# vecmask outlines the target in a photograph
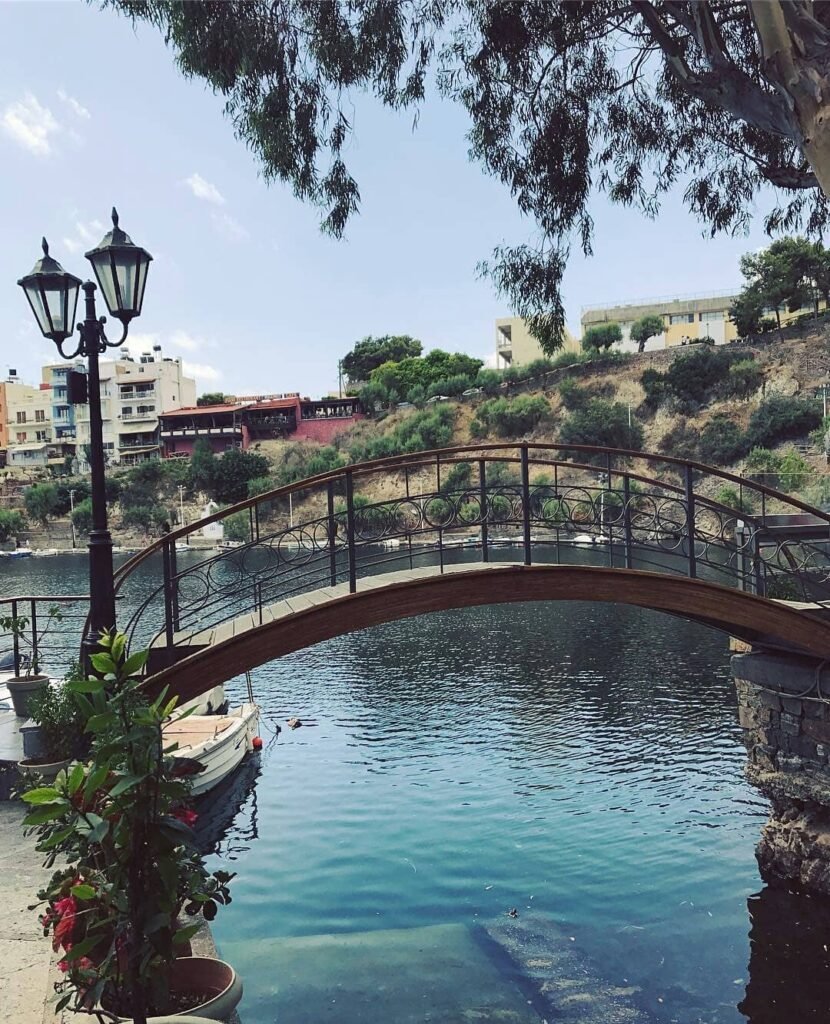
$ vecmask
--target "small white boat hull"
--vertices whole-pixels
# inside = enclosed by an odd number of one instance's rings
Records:
[[[230,775],[239,765],[247,753],[253,750],[253,740],[258,731],[259,711],[257,704],[247,703],[229,711],[227,715],[191,715],[183,719],[173,719],[163,728],[166,749],[176,745],[173,755],[194,760],[203,765],[205,770],[193,777],[192,796],[197,797],[209,791]]]

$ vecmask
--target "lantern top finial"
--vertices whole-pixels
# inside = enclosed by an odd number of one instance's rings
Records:
[[[113,206],[111,214],[112,221],[115,228],[118,228],[119,220],[117,209]]]
[[[47,240],[46,240],[45,235],[42,239],[42,249],[45,257],[49,257],[49,248]]]

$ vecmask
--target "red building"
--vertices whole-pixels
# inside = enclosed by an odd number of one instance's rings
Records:
[[[189,457],[197,440],[206,440],[216,455],[232,447],[247,449],[254,441],[280,439],[306,440],[327,444],[365,416],[358,399],[353,397],[312,400],[294,395],[248,401],[240,403],[179,409],[160,414],[160,430],[163,458]]]

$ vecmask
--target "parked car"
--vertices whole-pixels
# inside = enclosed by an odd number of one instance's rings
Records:
[[[435,395],[428,399],[426,404],[433,404],[439,402],[448,401],[450,397],[441,395]]]
[[[484,389],[477,387],[471,387],[462,392],[462,397],[469,397],[477,395],[482,393]]]
[[[396,404],[396,408],[401,409],[407,409],[413,407],[413,403],[409,402],[400,402]]]

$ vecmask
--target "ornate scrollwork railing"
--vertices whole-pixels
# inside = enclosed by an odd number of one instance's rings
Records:
[[[704,578],[763,596],[830,603],[830,515],[765,486],[704,465],[666,457],[612,449],[522,443],[465,447],[418,453],[347,467],[262,494],[172,533],[128,561],[115,576],[119,591],[140,573],[151,582],[126,628],[132,637],[170,647],[182,645],[233,618],[250,613],[262,620],[271,604],[315,590],[345,584],[354,592],[363,577],[400,569],[477,560],[594,564]],[[241,512],[247,515],[247,539],[232,548],[181,555],[181,544],[200,535],[203,527]]]

